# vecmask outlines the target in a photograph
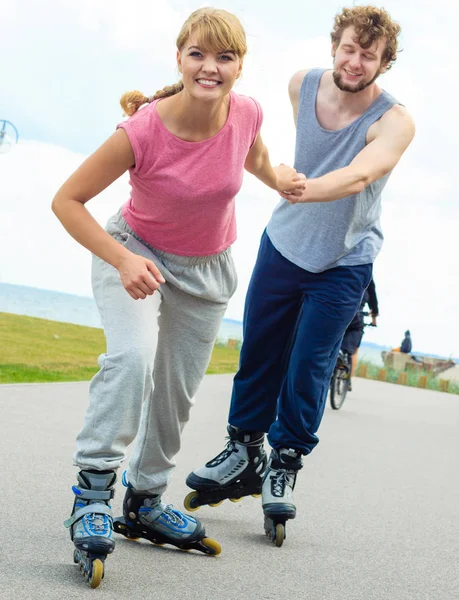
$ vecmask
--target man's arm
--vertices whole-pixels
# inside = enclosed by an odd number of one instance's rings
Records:
[[[379,312],[378,301],[375,286],[374,280],[372,279],[367,289],[368,295],[368,303],[372,316],[379,316]]]
[[[413,139],[415,131],[414,122],[404,107],[395,104],[375,125],[374,132],[367,145],[353,160],[348,166],[331,172],[321,177],[307,180],[306,190],[302,193],[279,194],[285,199],[292,203],[301,202],[328,202],[361,192],[370,184],[386,175],[394,168]]]
[[[307,69],[296,72],[292,77],[289,83],[288,89],[289,95],[293,110],[294,121],[296,127],[301,87],[302,83],[305,76],[309,70]]]
[[[367,302],[370,309],[371,317],[373,326],[377,326],[377,318],[379,315],[379,311],[378,302],[374,280],[373,278],[372,278],[368,287],[366,291],[367,298]]]

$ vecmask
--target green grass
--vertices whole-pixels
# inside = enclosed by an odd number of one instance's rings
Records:
[[[101,329],[6,313],[0,313],[0,337],[2,341],[0,349],[0,383],[27,383],[38,382],[83,381],[90,380],[98,370],[97,359],[99,355],[105,352],[105,338]],[[207,373],[212,374],[232,373],[237,370],[239,351],[216,345]]]
[[[0,383],[19,383],[87,381],[98,371],[97,357],[105,352],[105,338],[101,329],[6,313],[0,313]],[[239,348],[234,349],[216,343],[207,373],[214,374],[235,373],[238,367],[239,355]],[[427,389],[440,390],[440,377],[433,377],[430,372],[413,372],[408,372],[408,386],[416,387],[419,375],[427,375]],[[367,366],[367,378],[376,379],[380,368],[369,361],[360,361]],[[387,369],[387,381],[393,383],[397,382],[398,372],[392,369]],[[449,393],[459,394],[459,384],[450,381]]]

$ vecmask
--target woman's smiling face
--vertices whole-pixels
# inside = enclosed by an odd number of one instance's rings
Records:
[[[230,92],[242,69],[242,61],[236,53],[229,49],[225,50],[211,51],[202,49],[196,35],[191,35],[181,50],[177,52],[177,64],[182,76],[184,87],[194,98],[205,100],[218,100]]]

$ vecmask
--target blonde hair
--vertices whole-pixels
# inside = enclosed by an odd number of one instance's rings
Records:
[[[232,51],[242,60],[247,52],[247,45],[245,32],[238,18],[233,14],[225,10],[207,7],[199,9],[193,12],[184,23],[176,41],[177,48],[180,52],[191,35],[197,34],[199,47],[205,51],[223,52]],[[164,98],[178,93],[184,88],[182,80],[176,83],[159,90],[153,95],[148,97],[138,90],[125,93],[120,99],[120,103],[126,115],[131,116],[144,104],[159,98]]]
[[[398,37],[401,31],[400,25],[393,20],[385,9],[368,5],[366,6],[355,6],[351,8],[344,8],[341,13],[335,15],[334,27],[331,33],[331,40],[337,47],[340,43],[343,32],[347,27],[354,26],[356,36],[354,41],[360,44],[362,48],[367,49],[375,42],[382,38],[386,38],[386,46],[383,52],[382,59],[382,64],[387,66],[388,71],[397,58],[398,44]]]

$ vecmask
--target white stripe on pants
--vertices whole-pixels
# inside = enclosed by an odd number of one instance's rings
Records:
[[[88,407],[83,428],[78,436],[74,464],[81,469],[105,470],[118,468],[125,457],[127,446],[137,437],[128,472],[128,479],[135,489],[159,494],[165,490],[171,470],[175,465],[174,458],[180,448],[181,431],[188,420],[194,397],[208,365],[216,337],[229,299],[235,291],[237,280],[230,250],[208,257],[181,257],[154,250],[140,243],[119,214],[111,218],[106,230],[130,250],[155,261],[166,281],[156,293],[143,300],[133,300],[122,286],[117,269],[93,256],[93,291],[101,316],[107,343],[107,352],[99,357],[100,370],[91,381]]]

